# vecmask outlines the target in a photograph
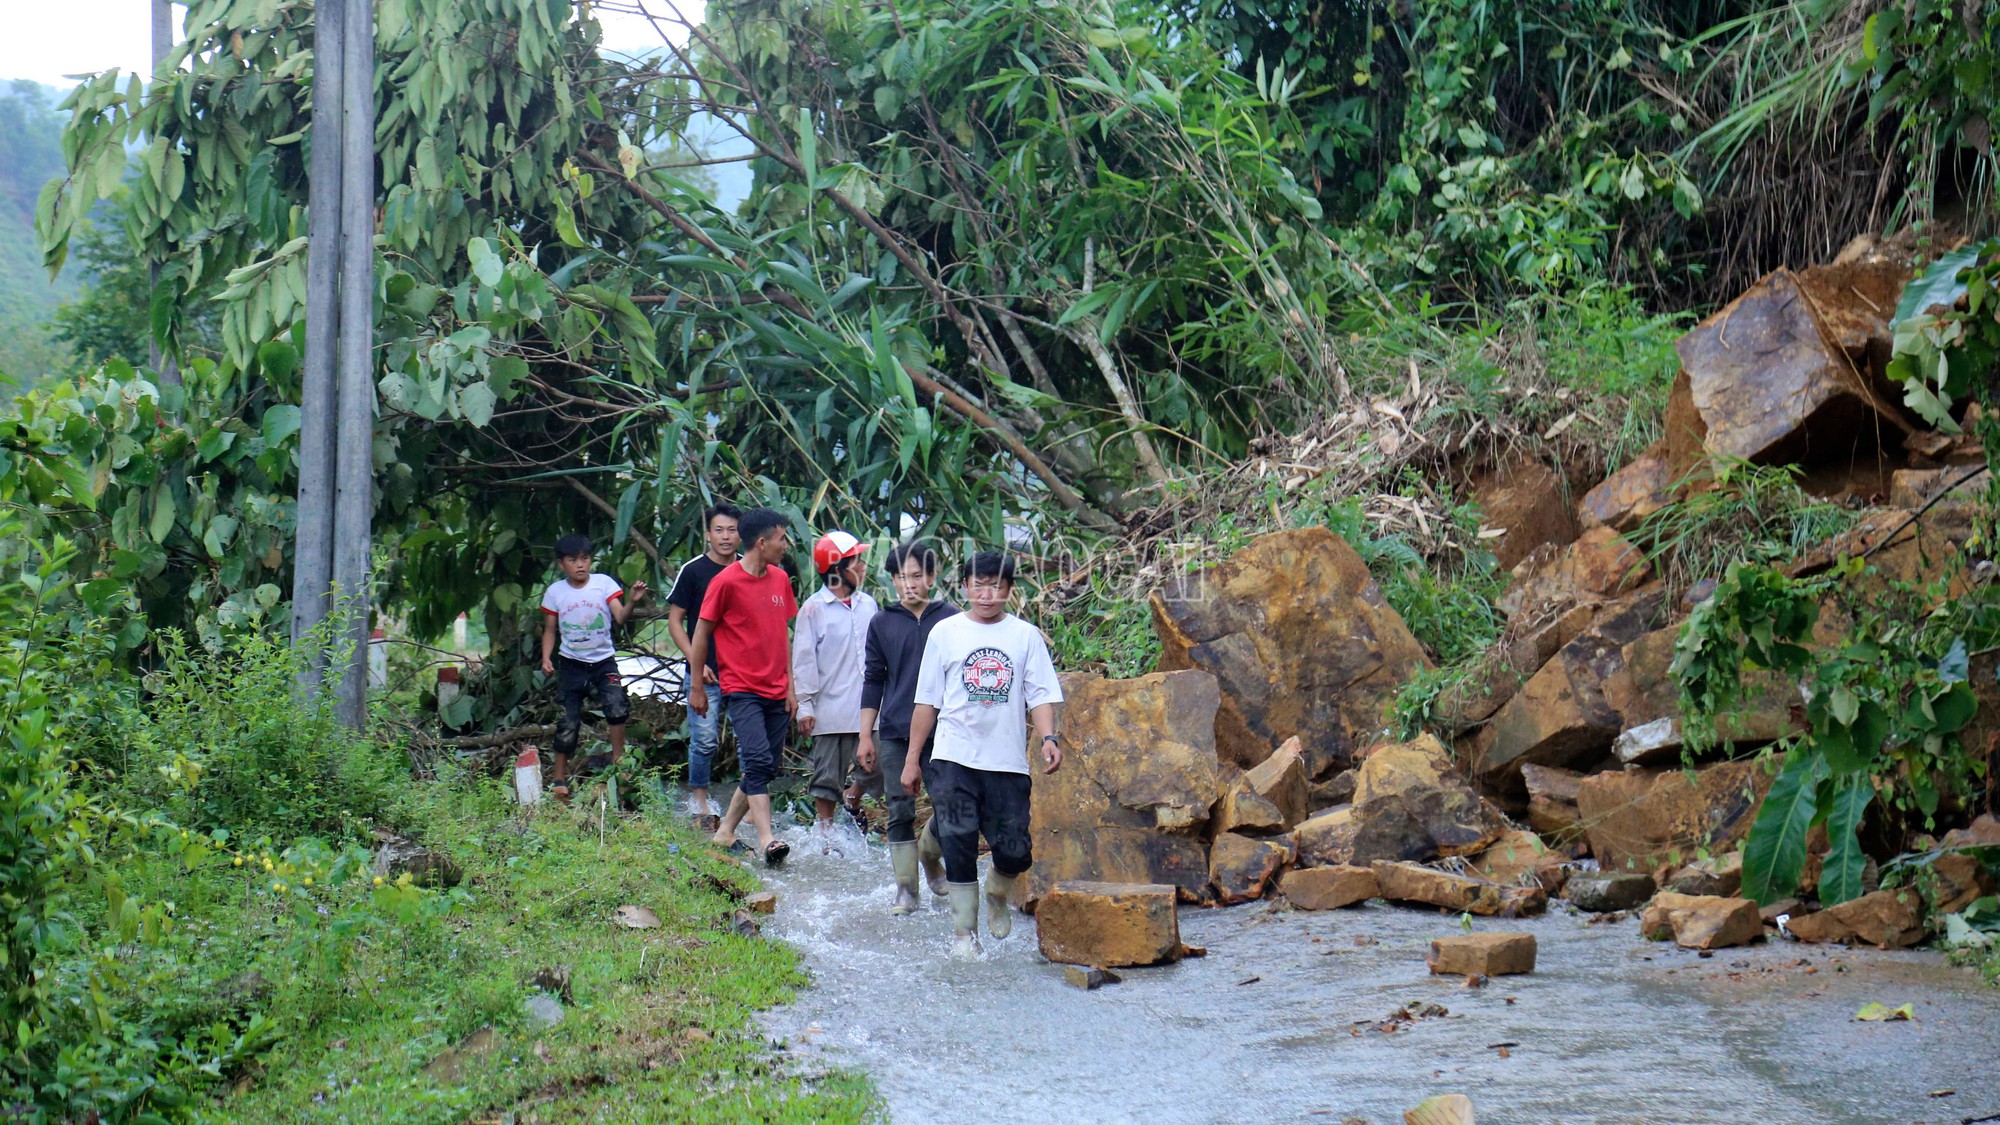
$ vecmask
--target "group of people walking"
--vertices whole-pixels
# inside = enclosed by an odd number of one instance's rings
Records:
[[[1013,884],[1032,864],[1029,828],[1031,769],[1053,774],[1063,760],[1053,714],[1063,695],[1042,631],[1008,612],[1016,574],[1013,560],[1001,552],[974,552],[956,568],[962,605],[936,597],[945,564],[927,544],[897,544],[882,563],[896,600],[885,608],[867,591],[868,545],[845,531],[827,531],[810,552],[820,585],[801,606],[784,565],[792,550],[790,521],[776,511],[718,503],[704,512],[705,552],[683,564],[666,598],[669,633],[687,661],[690,810],[719,846],[751,852],[737,834],[747,818],[765,864],[782,865],[791,847],[774,832],[770,791],[792,728],[809,737],[814,833],[823,851],[834,849],[833,823],[843,806],[863,825],[862,796],[884,796],[888,812],[886,836],[896,890],[891,913],[909,915],[921,906],[920,871],[935,896],[948,898],[954,922],[954,955],[978,954],[978,848],[983,835],[992,855],[984,892],[988,933],[1003,939],[1011,930]],[[563,706],[555,738],[554,792],[566,797],[585,701],[594,697],[608,727],[613,762],[622,757],[629,711],[610,632],[649,591],[642,581],[625,591],[614,578],[592,571],[592,544],[573,534],[555,544],[561,575],[544,596],[543,671],[555,677]],[[725,812],[709,796],[722,717],[733,729],[742,776]],[[933,812],[920,834],[916,829],[917,800],[928,788]]]

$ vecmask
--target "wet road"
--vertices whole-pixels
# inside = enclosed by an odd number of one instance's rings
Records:
[[[796,828],[794,860],[769,880],[781,900],[765,931],[802,949],[815,982],[798,1003],[767,1018],[769,1033],[798,1058],[868,1071],[897,1123],[1110,1122],[1402,1122],[1401,1112],[1432,1094],[1459,1092],[1472,1098],[1482,1123],[1612,1122],[1636,1125],[1954,1123],[2000,1113],[2000,992],[1932,953],[1858,951],[1784,943],[1721,951],[1710,958],[1638,938],[1636,920],[1596,926],[1560,907],[1546,918],[1475,921],[1475,929],[1527,930],[1539,939],[1538,971],[1473,989],[1428,974],[1422,957],[1431,937],[1458,932],[1457,917],[1378,903],[1331,913],[1290,912],[1267,903],[1222,910],[1183,909],[1182,936],[1210,953],[1172,966],[1125,971],[1123,983],[1083,993],[1038,955],[1033,918],[1018,915],[1014,934],[969,966],[945,959],[950,929],[942,901],[907,919],[888,916],[892,889],[885,849],[845,835],[843,856],[820,856]],[[1850,1019],[1867,1001],[1916,1004],[1915,1022],[1871,1025]],[[1390,1033],[1367,1028],[1412,1001],[1449,1009]]]

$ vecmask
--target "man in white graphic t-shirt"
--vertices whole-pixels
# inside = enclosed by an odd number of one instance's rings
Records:
[[[1014,561],[998,552],[981,552],[967,561],[961,571],[966,610],[931,629],[920,662],[908,743],[918,747],[935,732],[930,769],[934,832],[942,851],[955,927],[954,956],[964,959],[978,956],[978,844],[982,833],[990,846],[992,862],[985,889],[989,933],[1000,939],[1011,933],[1011,895],[1016,879],[1033,864],[1029,828],[1031,786],[1027,731],[1031,722],[1046,775],[1059,769],[1063,757],[1054,727],[1054,705],[1064,698],[1041,630],[1006,611],[1014,580]],[[920,793],[924,778],[917,755],[907,757],[900,782],[911,794]]]
[[[585,696],[596,695],[608,729],[612,764],[622,759],[629,705],[616,664],[612,635],[613,622],[623,624],[631,608],[648,593],[645,582],[634,582],[629,603],[615,579],[592,570],[593,545],[587,536],[571,534],[557,540],[556,552],[562,577],[548,587],[542,602],[545,624],[541,646],[543,672],[557,677],[562,709],[555,735],[555,772],[551,791],[562,800],[569,798],[569,760],[578,745]]]

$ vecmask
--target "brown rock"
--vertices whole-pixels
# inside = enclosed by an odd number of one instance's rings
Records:
[[[1800,270],[1795,278],[1801,291],[1808,297],[1825,339],[1846,354],[1861,370],[1879,372],[1889,360],[1892,343],[1891,322],[1909,274],[1901,256],[1875,248],[1841,260]]]
[[[1210,852],[1210,879],[1223,905],[1237,904],[1262,897],[1280,871],[1291,858],[1291,850],[1288,844],[1253,838],[1229,832],[1216,837]]]
[[[1536,938],[1529,933],[1474,933],[1434,939],[1431,943],[1427,962],[1433,974],[1470,976],[1475,975],[1493,976],[1528,973],[1534,971],[1536,955]]]
[[[1892,890],[1880,890],[1808,915],[1794,917],[1787,923],[1791,932],[1802,941],[1817,943],[1871,944],[1881,948],[1902,948],[1917,944],[1924,936],[1919,897],[1915,889],[1906,887]]]
[[[1948,493],[1955,498],[1977,499],[1987,488],[1987,474],[1983,466],[1973,471],[1959,467],[1937,469],[1900,469],[1893,472],[1888,504],[1890,508],[1917,510],[1937,496]]]
[[[1579,528],[1567,495],[1566,482],[1540,460],[1513,461],[1494,471],[1476,476],[1470,483],[1470,491],[1481,510],[1484,531],[1501,533],[1483,540],[1483,545],[1492,552],[1500,569],[1509,569],[1537,548],[1549,544],[1565,544],[1576,538]]]
[[[1268,834],[1289,830],[1307,817],[1309,789],[1300,739],[1290,738],[1263,762],[1245,771],[1225,795],[1217,827],[1219,832],[1236,831],[1252,834]]]
[[[1221,687],[1221,704],[1214,723],[1216,745],[1222,756],[1247,769],[1264,759],[1273,746],[1295,736],[1300,739],[1308,776],[1316,779],[1347,767],[1356,750],[1368,744],[1382,727],[1384,712],[1407,679],[1430,664],[1353,549],[1324,527],[1263,535],[1223,564],[1154,592],[1150,603],[1162,648],[1158,667],[1164,670],[1199,668],[1214,674]]]
[[[1898,434],[1909,429],[1894,408],[1883,403],[1838,343],[1829,339],[1796,276],[1783,268],[1766,276],[1722,310],[1700,323],[1676,344],[1693,403],[1706,426],[1705,447],[1714,455],[1786,465],[1851,451],[1857,436],[1893,428]]]
[[[1341,771],[1322,781],[1312,783],[1308,792],[1308,815],[1335,806],[1351,803],[1358,779],[1358,770],[1350,768]]]
[[[1671,672],[1680,626],[1675,625],[1649,631],[1625,645],[1616,669],[1603,683],[1603,695],[1608,707],[1617,712],[1627,731],[1664,719],[1673,719],[1672,734],[1656,734],[1652,739],[1651,761],[1643,752],[1625,764],[1678,764],[1683,732],[1680,726],[1679,680]],[[1772,672],[1745,673],[1745,690],[1738,706],[1716,722],[1718,740],[1742,746],[1762,745],[1804,728],[1803,706],[1796,684]]]
[[[1118,681],[1084,674],[1063,677],[1066,699],[1061,720],[1065,741],[1064,767],[1054,775],[1038,776],[1032,790],[1031,831],[1036,862],[1023,882],[1027,901],[1036,901],[1057,881],[1077,879],[1132,883],[1170,883],[1193,902],[1206,897],[1210,876],[1207,849],[1200,830],[1224,789],[1212,739],[1219,694],[1214,678],[1204,672],[1183,670]]]
[[[1598,527],[1586,531],[1571,545],[1566,563],[1573,588],[1585,594],[1605,598],[1613,598],[1637,588],[1651,577],[1651,568],[1645,554],[1610,527]]]
[[[1355,860],[1355,831],[1352,806],[1347,804],[1317,814],[1300,824],[1293,834],[1298,863],[1302,866],[1332,866],[1353,864]]]
[[[1094,990],[1108,984],[1118,983],[1122,979],[1120,975],[1108,969],[1073,965],[1068,965],[1064,969],[1065,984],[1084,990]]]
[[[1663,420],[1664,435],[1659,444],[1664,454],[1668,477],[1675,482],[1686,482],[1680,487],[1690,490],[1707,487],[1711,476],[1706,445],[1707,426],[1693,400],[1689,377],[1684,369],[1678,371],[1671,387]]]
[[[1493,784],[1510,784],[1525,764],[1568,766],[1590,760],[1607,751],[1625,723],[1605,694],[1605,685],[1624,670],[1624,647],[1653,629],[1662,611],[1663,595],[1655,590],[1634,595],[1609,609],[1551,660],[1492,718],[1493,744],[1475,768]]]
[[[1493,844],[1469,860],[1472,871],[1483,879],[1502,884],[1524,883],[1548,863],[1551,852],[1535,832],[1519,829],[1509,829]]]
[[[1932,862],[1931,869],[1936,879],[1935,912],[1940,915],[1960,912],[1977,899],[1995,893],[1995,881],[1976,857],[1965,853],[1945,853]]]
[[[1264,797],[1248,789],[1240,780],[1232,785],[1218,804],[1213,826],[1218,833],[1239,832],[1262,835],[1280,833],[1288,827],[1285,816],[1277,806]]]
[[[1984,847],[2000,846],[2000,819],[1988,812],[1977,817],[1966,827],[1948,831],[1940,841],[1941,846],[1948,848]]]
[[[1742,881],[1742,856],[1739,851],[1694,862],[1681,868],[1671,876],[1668,885],[1675,892],[1691,895],[1716,896],[1736,896],[1740,890]]]
[[[1354,859],[1364,862],[1378,859],[1415,860],[1476,853],[1496,841],[1507,826],[1500,814],[1457,775],[1446,749],[1428,733],[1410,742],[1378,747],[1370,752],[1360,768],[1353,806]]]
[[[1372,867],[1346,865],[1295,869],[1285,873],[1280,884],[1281,893],[1296,908],[1308,910],[1332,910],[1359,903],[1377,895],[1377,885]]]
[[[1745,944],[1763,935],[1763,923],[1756,903],[1749,899],[1712,896],[1687,896],[1668,891],[1657,895],[1641,917],[1641,934],[1651,940],[1673,940],[1683,948],[1712,949]]]
[[[1578,808],[1594,856],[1605,870],[1652,870],[1664,863],[1682,863],[1702,848],[1715,853],[1732,847],[1746,835],[1771,778],[1756,762],[1746,760],[1703,767],[1690,782],[1686,771],[1631,770],[1587,776],[1578,785]]]
[[[1583,775],[1577,771],[1529,764],[1522,767],[1521,773],[1528,792],[1528,821],[1531,828],[1542,836],[1565,840],[1581,835],[1576,796]]]
[[[1575,602],[1575,592],[1553,584],[1549,588],[1524,591],[1509,614],[1506,630],[1469,670],[1467,675],[1440,692],[1432,708],[1436,723],[1458,731],[1486,719],[1513,697],[1523,683],[1589,624],[1595,613],[1595,604]]]
[[[1580,521],[1585,528],[1607,527],[1615,531],[1629,531],[1671,502],[1677,477],[1672,471],[1666,442],[1660,441],[1643,451],[1632,461],[1613,473],[1585,494],[1579,506]]]
[[[754,913],[765,914],[774,914],[777,903],[777,895],[773,892],[765,891],[749,894],[744,901],[745,907]]]
[[[1102,968],[1155,964],[1176,959],[1181,955],[1177,918],[1176,887],[1163,884],[1120,884],[1084,881],[1067,881],[1056,884],[1040,899],[1036,914],[1040,951],[1050,961]]]
[[[1485,915],[1524,916],[1542,913],[1546,909],[1547,895],[1540,887],[1509,887],[1412,863],[1375,861],[1372,865],[1380,896],[1394,900],[1424,903],[1462,912]]]
[[[379,846],[373,858],[372,874],[393,881],[408,873],[416,885],[434,888],[456,887],[463,879],[463,870],[457,862],[442,852],[417,843],[409,838],[378,830],[375,834]]]

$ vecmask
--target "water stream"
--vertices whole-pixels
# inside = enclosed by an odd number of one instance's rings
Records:
[[[1295,912],[1268,902],[1227,909],[1182,908],[1182,937],[1209,953],[1171,966],[1126,970],[1122,982],[1089,993],[1064,984],[1062,970],[1039,956],[1033,918],[1020,914],[1009,940],[985,939],[984,960],[968,965],[945,958],[951,923],[940,900],[908,919],[887,914],[893,889],[884,848],[845,832],[842,855],[819,855],[806,830],[792,830],[793,861],[768,879],[780,902],[765,931],[803,951],[815,983],[796,1004],[767,1018],[769,1034],[796,1058],[869,1072],[896,1122],[1188,1122],[1402,1122],[1402,1112],[1433,1093],[1466,1093],[1484,1122],[1716,1123],[1954,1123],[2000,1113],[2000,993],[1933,953],[1857,951],[1785,943],[1721,951],[1710,958],[1638,938],[1636,920],[1594,925],[1562,908],[1530,921],[1475,920],[1475,928],[1532,931],[1539,941],[1538,971],[1473,988],[1428,974],[1422,956],[1431,937],[1459,931],[1456,916],[1378,903],[1331,913]],[[1914,1023],[1854,1023],[1851,1015],[1868,1000],[1917,1004]],[[1372,1027],[1411,1001],[1449,1009],[1388,1033]]]

